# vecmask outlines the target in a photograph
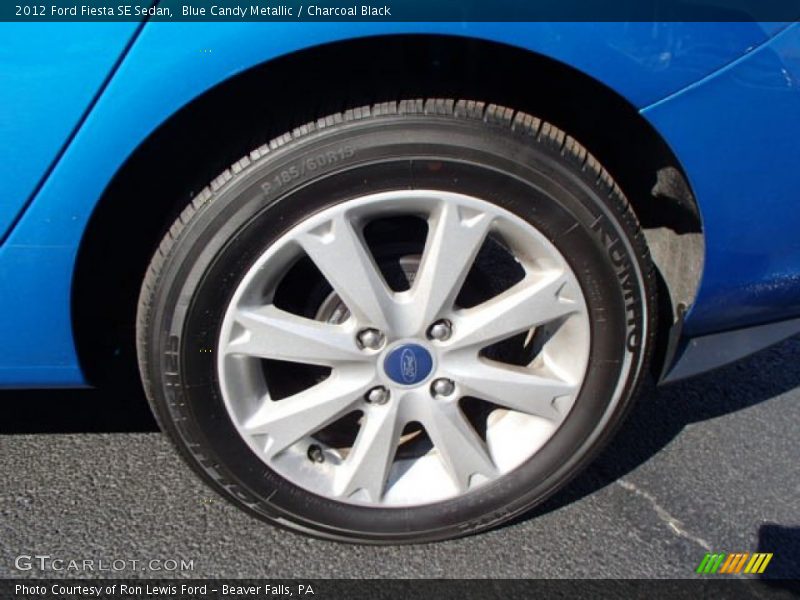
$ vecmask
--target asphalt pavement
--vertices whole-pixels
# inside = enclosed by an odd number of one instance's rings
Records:
[[[128,577],[246,577],[253,578],[441,577],[690,578],[706,552],[774,552],[764,578],[800,577],[800,336],[721,370],[664,389],[648,389],[611,445],[579,478],[532,514],[493,531],[450,542],[402,547],[363,547],[319,541],[273,528],[232,507],[195,478],[158,431],[138,390],[123,396],[93,391],[0,392],[0,544],[0,577],[87,576],[91,572],[64,570],[55,572],[21,556],[48,555],[52,559],[84,561],[138,561],[135,566],[101,574]],[[162,570],[175,566],[171,561],[191,561],[191,569]]]

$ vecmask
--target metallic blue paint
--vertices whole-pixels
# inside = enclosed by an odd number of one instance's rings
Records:
[[[641,111],[657,129],[682,162],[699,203],[705,229],[706,257],[699,294],[685,321],[684,334],[691,336],[800,316],[800,92],[800,28],[795,24],[763,47],[711,77]]]
[[[461,35],[506,43],[559,60],[604,83],[639,108],[674,149],[696,190],[708,232],[706,267],[698,301],[687,318],[685,331],[697,333],[744,326],[752,322],[800,315],[795,201],[798,189],[797,142],[800,138],[797,27],[783,24],[729,23],[532,23],[301,23],[147,23],[72,139],[68,135],[110,71],[117,54],[131,36],[135,24],[79,25],[70,31],[87,44],[103,29],[108,43],[103,63],[96,57],[73,58],[70,75],[52,82],[59,94],[49,94],[39,82],[27,92],[4,73],[14,73],[18,62],[59,49],[42,36],[41,47],[34,50],[19,37],[0,51],[2,118],[20,117],[20,124],[0,125],[0,151],[12,156],[22,176],[0,204],[0,228],[12,220],[63,144],[69,143],[0,250],[0,386],[80,385],[84,382],[75,352],[70,317],[70,290],[76,254],[90,215],[110,180],[140,143],[185,104],[235,74],[275,57],[323,43],[370,35],[409,33]],[[26,157],[32,161],[30,170],[22,165]]]
[[[76,126],[114,64],[138,27],[137,23],[99,23],[88,36],[86,25],[75,23],[0,23],[0,134],[0,181],[4,181],[3,199],[0,203],[0,239],[2,239],[15,218]]]

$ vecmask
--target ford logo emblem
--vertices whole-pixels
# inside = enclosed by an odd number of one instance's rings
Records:
[[[400,360],[401,362],[401,373],[403,381],[407,383],[411,383],[414,382],[417,376],[417,361],[414,352],[407,348],[401,352]]]

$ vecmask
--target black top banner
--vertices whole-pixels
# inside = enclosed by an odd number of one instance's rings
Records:
[[[571,21],[667,21],[721,22],[794,21],[800,19],[800,0],[428,0],[58,0],[0,0],[0,21],[7,21],[204,21],[221,22],[262,21],[288,22],[293,21],[436,21],[464,22]]]

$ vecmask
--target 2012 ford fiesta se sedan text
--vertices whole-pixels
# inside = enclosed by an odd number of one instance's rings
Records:
[[[4,23],[0,53],[0,167],[4,192],[0,208],[0,387],[13,388],[141,385],[164,431],[189,465],[215,490],[262,520],[328,539],[380,543],[432,541],[484,530],[526,511],[556,491],[592,459],[617,428],[647,376],[665,384],[727,363],[800,331],[800,26],[788,23],[122,23]]]

